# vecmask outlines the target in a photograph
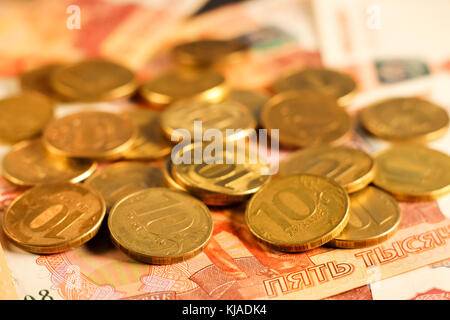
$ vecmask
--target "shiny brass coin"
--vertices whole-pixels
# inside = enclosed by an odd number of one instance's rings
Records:
[[[252,112],[256,119],[260,119],[260,114],[263,107],[267,102],[269,100],[269,96],[263,92],[247,90],[241,90],[235,89],[231,90],[228,96],[228,99],[238,102],[249,108],[251,112]]]
[[[326,244],[328,245],[341,248],[357,248],[374,245],[384,241],[393,235],[399,226],[401,218],[401,212],[396,200],[388,194],[374,187],[369,187],[350,195],[350,207],[349,220],[342,233]]]
[[[311,146],[323,144],[336,143],[342,139],[349,133],[352,126],[351,118],[345,110],[337,105],[333,99],[313,91],[306,90],[284,92],[275,96],[264,106],[261,117],[262,124],[271,134],[271,129],[279,129],[279,141],[281,145],[287,148],[295,148]]]
[[[40,94],[32,92],[23,92],[23,93],[3,99],[0,99],[0,142],[5,143],[15,143],[19,141],[35,137],[41,133],[41,132],[53,116],[53,105],[49,99]]]
[[[124,198],[114,206],[109,215],[108,224],[112,240],[118,248],[136,260],[151,264],[169,264],[186,260],[200,253],[207,244],[212,234],[213,223],[210,211],[203,203],[185,193],[164,188],[151,188],[139,191]]]
[[[231,63],[241,58],[243,54],[248,48],[248,44],[243,41],[238,39],[230,40],[223,40],[205,39],[203,40],[198,40],[180,44],[174,47],[172,51],[172,55],[176,62],[186,66],[205,67],[211,66],[212,64],[219,63]]]
[[[183,191],[186,192],[186,189],[175,181],[172,176],[171,171],[172,161],[171,163],[170,157],[166,162],[166,164],[163,170],[163,177],[164,185],[169,188],[173,190]]]
[[[86,111],[73,114],[52,121],[46,128],[43,135],[44,146],[53,153],[68,156],[66,157],[89,158],[111,158],[118,157],[129,148],[131,147],[135,140],[137,135],[137,129],[133,122],[125,115],[120,115],[112,113],[93,111]]]
[[[50,81],[51,74],[64,65],[55,63],[53,64],[48,64],[32,70],[23,73],[20,77],[21,86],[23,90],[33,90],[50,97],[55,98],[58,96],[51,86]]]
[[[301,173],[313,174],[327,177],[332,179],[339,183],[349,193],[355,192],[364,188],[372,181],[375,175],[375,170],[374,161],[371,156],[362,150],[341,146],[317,146],[299,150],[289,155],[285,160],[281,162],[279,172],[280,176],[284,176]]]
[[[98,231],[105,214],[106,207],[103,199],[98,193],[87,187],[79,184],[65,183],[55,183],[36,186],[26,191],[11,203],[3,217],[3,229],[6,236],[19,247],[27,251],[38,254],[52,254],[66,251],[79,246],[91,239]]]
[[[192,139],[194,139],[194,121],[200,121],[203,132],[209,129],[216,129],[220,131],[224,139],[233,140],[238,140],[249,135],[256,127],[257,122],[249,109],[238,102],[232,101],[225,101],[216,103],[194,100],[182,100],[170,106],[162,113],[161,120],[161,127],[165,135],[169,140],[176,141],[182,137],[182,132],[176,131],[180,129],[188,131]]]
[[[118,99],[131,95],[137,89],[137,82],[134,73],[126,67],[110,61],[98,59],[89,59],[59,69],[52,73],[50,81],[52,88],[62,96],[72,100],[83,101],[98,101]]]
[[[138,135],[134,143],[131,148],[124,152],[124,159],[143,159],[152,160],[160,158],[170,154],[172,146],[165,138],[162,133],[160,123],[160,113],[151,110],[141,109],[130,111],[126,113],[135,123],[138,127]]]
[[[161,108],[181,99],[194,98],[205,101],[216,102],[220,101],[224,98],[228,91],[228,87],[226,86],[225,79],[220,73],[210,70],[197,71],[191,70],[179,70],[169,72],[152,79],[141,86],[140,93],[142,97],[154,106]]]
[[[417,98],[390,98],[376,103],[362,110],[360,115],[363,126],[371,133],[383,139],[407,142],[425,142],[438,139],[446,133],[449,125],[449,117],[447,111],[441,107],[428,101]]]
[[[270,180],[269,169],[269,165],[247,150],[233,147],[233,149],[227,150],[223,150],[222,154],[212,154],[206,151],[215,146],[199,143],[195,143],[185,147],[173,156],[173,163],[171,167],[172,176],[175,181],[189,192],[199,198],[205,203],[209,205],[227,205],[243,201],[256,192],[265,184]],[[204,155],[200,161],[195,161],[196,154]]]
[[[331,179],[312,175],[298,174],[274,179],[253,196],[246,206],[246,222],[252,234],[259,240],[267,245],[280,251],[297,252],[308,250],[326,243],[341,233],[347,223],[349,216],[349,200],[347,194],[343,188]]]
[[[321,68],[307,68],[283,77],[277,80],[274,85],[274,90],[278,93],[293,90],[304,90],[304,89],[317,91],[334,99],[338,100],[339,104],[344,106],[349,104],[356,91],[356,84],[352,77],[346,74],[333,70]]]
[[[2,173],[5,178],[16,185],[29,186],[46,183],[53,183],[70,182],[75,183],[83,180],[93,173],[97,166],[97,162],[86,159],[75,159],[49,153],[44,147],[40,139],[36,139],[17,143],[11,149],[4,157],[2,163]]]
[[[373,183],[377,186],[393,194],[396,199],[408,201],[426,201],[436,199],[450,192],[450,157],[444,153],[419,145],[398,144],[375,155],[376,169],[376,174]]]
[[[85,183],[101,194],[105,200],[108,210],[118,201],[130,194],[140,190],[152,187],[163,187],[163,176],[161,170],[144,163],[130,162],[119,162],[103,168],[92,175]]]

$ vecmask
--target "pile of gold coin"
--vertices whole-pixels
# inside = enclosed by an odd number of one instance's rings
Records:
[[[450,193],[450,156],[420,144],[434,140],[446,133],[449,123],[448,114],[442,107],[422,99],[402,97],[379,101],[363,109],[354,120],[346,110],[357,91],[356,83],[348,74],[324,68],[308,68],[291,73],[276,80],[267,92],[230,87],[220,70],[225,65],[238,62],[248,53],[248,44],[236,39],[203,39],[176,45],[171,53],[174,68],[140,83],[132,70],[118,63],[102,59],[90,59],[71,64],[55,63],[24,73],[21,77],[22,93],[0,100],[0,143],[12,145],[2,162],[2,176],[11,183],[28,189],[12,202],[4,214],[2,224],[5,235],[20,248],[36,254],[53,254],[77,247],[94,237],[103,223],[109,230],[112,242],[131,258],[150,264],[170,264],[189,259],[200,253],[213,234],[213,221],[210,209],[246,203],[245,220],[255,239],[276,250],[291,252],[305,251],[324,245],[342,248],[355,248],[375,245],[391,237],[400,226],[401,212],[397,201],[428,201]],[[278,174],[272,175],[269,161],[261,158],[249,139],[258,127],[266,129],[269,136],[277,128],[280,146],[293,151],[280,164]],[[356,119],[371,136],[393,142],[389,148],[374,154],[348,146]],[[140,101],[140,106],[124,112],[93,111],[86,103],[130,98],[131,102]],[[80,102],[81,111],[55,118],[57,105],[68,101]],[[198,142],[195,121],[201,121],[203,131],[215,128],[222,138]]]

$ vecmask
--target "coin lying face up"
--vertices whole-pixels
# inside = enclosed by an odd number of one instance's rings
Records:
[[[101,194],[105,198],[108,210],[118,201],[128,195],[137,191],[151,187],[163,187],[163,178],[161,170],[145,163],[131,162],[117,162],[101,169],[94,173],[85,183]]]
[[[2,173],[5,178],[16,185],[31,186],[45,183],[68,182],[76,183],[85,179],[94,172],[97,166],[95,161],[87,159],[80,159],[68,158],[50,153],[44,148],[40,139],[33,139],[35,140],[23,141],[14,145],[11,149],[4,157],[2,163]]]
[[[226,86],[225,79],[221,74],[215,71],[209,70],[196,71],[192,70],[177,70],[165,73],[150,80],[142,85],[140,89],[140,95],[151,104],[156,107],[162,108],[176,101],[184,99],[193,98],[201,100],[214,102],[221,101],[228,91],[228,87]]]
[[[53,105],[51,101],[43,95],[33,92],[24,92],[17,95],[5,98],[0,100],[0,142],[9,144],[18,142],[22,140],[32,138],[40,134],[41,132],[53,116]]]
[[[410,98],[392,98],[378,102],[362,110],[361,115],[361,120],[364,127],[372,134],[383,139],[401,142],[425,142],[438,139],[446,133],[449,125],[449,117],[447,111],[441,107],[428,101],[421,99],[408,97]]]
[[[277,80],[274,85],[274,90],[278,93],[291,90],[301,90],[308,89],[317,91],[338,101],[340,105],[345,106],[349,104],[356,91],[356,83],[349,75],[333,70],[322,68],[307,68],[288,75]]]
[[[208,205],[227,205],[243,201],[256,192],[265,184],[270,180],[269,169],[269,165],[247,150],[236,148],[231,152],[225,149],[220,156],[210,155],[212,156],[203,157],[201,162],[195,162],[195,156],[198,151],[201,154],[209,146],[201,143],[195,143],[187,146],[175,154],[171,168],[171,173],[174,181],[189,192],[199,198]],[[189,163],[183,163],[183,159],[190,159]],[[220,159],[221,163],[216,162]]]
[[[111,100],[126,97],[130,95],[136,90],[137,84],[134,73],[127,68],[116,63],[110,61],[98,59],[91,59],[75,63],[58,69],[52,73],[50,82],[53,89],[62,96],[71,100],[80,101],[98,101]]]
[[[388,149],[382,151],[375,155],[376,167],[376,175],[373,183],[377,186],[393,194],[396,199],[408,201],[427,201],[436,199],[449,193],[450,191],[450,157],[443,153],[420,145],[398,144]]]
[[[349,220],[342,233],[326,244],[336,247],[343,248],[356,248],[375,245],[387,239],[393,235],[399,226],[401,218],[401,212],[396,200],[387,193],[373,187],[369,187],[350,195],[350,207]]]
[[[45,147],[53,153],[63,155],[69,157],[98,159],[101,158],[113,158],[118,157],[125,151],[132,146],[137,135],[137,128],[134,124],[127,116],[104,112],[89,111],[72,114],[52,121],[46,128],[43,135],[43,142]]]
[[[352,122],[350,117],[346,111],[336,103],[336,100],[327,96],[311,90],[299,90],[295,91],[286,91],[272,97],[264,107],[261,116],[262,126],[268,130],[270,135],[272,129],[279,129],[279,139],[280,145],[289,148],[299,148],[316,145],[325,144],[336,143],[344,138],[349,132],[352,126]]]
[[[83,185],[68,183],[57,183],[55,184],[45,184],[34,187],[26,191],[11,203],[3,217],[3,229],[7,237],[20,248],[36,254],[52,254],[62,252],[79,246],[91,239],[98,231],[105,214],[106,208],[104,200],[97,192]]]
[[[166,264],[178,262],[188,259],[200,253],[207,244],[212,234],[213,224],[210,211],[203,203],[185,193],[164,188],[149,188],[134,193],[124,198],[115,205],[109,214],[108,225],[111,234],[111,238],[117,247],[136,260],[151,264]]]
[[[342,146],[320,146],[316,147],[312,147],[299,150],[289,155],[280,165],[280,176],[283,176],[300,173],[306,173],[324,176],[333,179],[344,187],[347,192],[350,193],[363,189],[372,181],[375,175],[375,170],[374,161],[371,156],[361,150]]]
[[[311,175],[300,174],[274,179],[253,196],[247,205],[245,216],[247,224],[252,234],[259,240],[267,245],[280,251],[297,252],[308,250],[326,243],[340,234],[346,225],[349,217],[349,200],[347,194],[343,188],[335,182],[327,178]]]

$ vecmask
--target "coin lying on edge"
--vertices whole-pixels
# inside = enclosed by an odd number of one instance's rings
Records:
[[[326,244],[334,247],[345,248],[357,248],[375,245],[384,241],[393,235],[399,226],[401,218],[401,212],[396,200],[387,193],[374,187],[369,187],[350,195],[350,207],[349,220],[342,233]]]
[[[365,129],[374,135],[380,138],[400,142],[426,142],[435,140],[441,137],[447,132],[449,124],[449,117],[447,111],[441,107],[426,100],[409,97],[407,98],[393,98],[381,101],[363,109],[360,114],[361,121]]]
[[[261,119],[262,126],[267,129],[269,136],[273,129],[279,129],[279,139],[280,145],[286,148],[301,148],[315,145],[337,143],[346,137],[352,127],[352,121],[349,115],[343,108],[338,105],[334,99],[312,90],[298,90],[296,91],[287,91],[276,95],[269,100],[262,110]]]
[[[128,116],[105,112],[93,111],[84,111],[53,120],[46,128],[43,135],[43,142],[45,147],[53,153],[69,157],[99,159],[114,158],[120,157],[122,153],[132,146],[137,135],[138,129]]]
[[[63,183],[38,185],[26,191],[10,204],[3,218],[3,229],[6,236],[19,247],[27,251],[38,254],[53,254],[69,250],[83,244],[95,236],[105,215],[106,207],[103,198],[96,192],[90,188],[80,184]]]
[[[49,153],[44,147],[40,139],[34,139],[20,142],[14,145],[4,157],[2,163],[2,175],[9,181],[17,185],[26,186],[31,186],[46,183],[69,182],[76,183],[85,179],[94,172],[97,166],[97,162],[91,160],[85,159],[66,158],[66,157]]]
[[[137,89],[137,81],[133,72],[127,68],[114,62],[100,59],[89,59],[57,69],[51,74],[50,81],[51,87],[59,94],[68,99],[78,101],[100,101],[117,99],[129,96]]]
[[[176,62],[183,65],[197,67],[208,67],[217,63],[233,63],[233,62],[241,59],[248,48],[248,44],[242,40],[238,39],[227,40],[211,39],[203,39],[179,44],[172,49],[172,55]]]
[[[323,176],[330,178],[342,185],[347,192],[350,193],[363,189],[372,181],[375,175],[375,168],[374,161],[370,155],[363,151],[358,149],[342,146],[318,146],[302,149],[290,154],[286,159],[281,162],[279,172],[280,176],[283,176],[300,173],[305,173]]]
[[[53,103],[45,96],[36,92],[28,91],[12,96],[0,100],[0,142],[5,143],[14,143],[35,137],[41,133],[41,132],[53,116]]]
[[[163,187],[163,176],[161,170],[146,163],[132,162],[118,162],[107,166],[95,172],[92,176],[87,179],[85,183],[101,194],[104,198],[109,209],[118,201],[128,195],[137,191],[151,187]]]
[[[380,188],[393,194],[396,199],[404,201],[427,201],[436,199],[449,193],[450,191],[450,157],[443,153],[420,145],[396,144],[390,148],[379,152],[375,155],[376,169],[376,174],[373,183]]]
[[[245,216],[248,227],[251,232],[259,241],[277,250],[289,252],[298,252],[312,249],[328,242],[340,234],[346,225],[349,217],[349,197],[343,188],[331,179],[313,175],[298,174],[279,178],[273,180],[258,191],[250,200],[247,205]]]
[[[249,109],[245,106],[235,101],[226,101],[214,103],[192,99],[187,99],[173,104],[163,111],[161,118],[161,127],[167,139],[174,141],[178,139],[184,139],[183,132],[179,129],[186,130],[189,134],[192,141],[194,138],[194,133],[195,125],[194,121],[198,121],[201,126],[202,134],[209,129],[215,129],[221,132],[223,140],[239,140],[246,137],[252,133],[256,127],[257,121]]]
[[[134,193],[120,200],[112,209],[108,218],[108,225],[113,243],[126,254],[139,261],[151,264],[169,264],[186,260],[200,253],[207,244],[212,234],[213,228],[213,223],[210,211],[204,204],[186,193],[165,188],[149,188]]]
[[[225,78],[218,72],[211,70],[178,70],[168,72],[151,79],[142,85],[140,89],[140,95],[155,108],[162,109],[179,100],[193,98],[206,101],[215,102],[221,101],[227,95],[228,88],[225,82]]]
[[[341,106],[345,106],[349,104],[356,92],[356,83],[353,78],[346,74],[334,70],[322,68],[308,68],[292,73],[277,80],[274,85],[274,90],[278,93],[293,90],[302,90],[307,89],[317,91],[338,101]]]
[[[258,158],[256,154],[251,154],[250,150],[235,148],[232,153],[225,149],[221,156],[217,156],[205,157],[205,149],[211,146],[203,143],[194,143],[182,148],[179,152],[174,155],[171,170],[173,180],[189,192],[199,198],[205,203],[209,205],[227,205],[244,201],[251,195],[258,191],[263,185],[270,181],[269,169],[269,165]],[[201,163],[195,162],[195,154],[199,152],[203,155]],[[189,163],[184,163],[183,159],[190,159]],[[223,163],[216,163],[219,161]]]

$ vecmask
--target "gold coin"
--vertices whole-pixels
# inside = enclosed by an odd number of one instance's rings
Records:
[[[342,233],[326,244],[336,247],[343,248],[357,248],[374,245],[383,242],[394,234],[400,224],[401,214],[397,201],[388,194],[374,187],[369,187],[355,193],[350,196],[350,207],[349,220]]]
[[[162,133],[160,123],[160,113],[151,110],[139,109],[131,111],[127,112],[127,114],[135,123],[138,127],[138,135],[133,145],[124,154],[124,159],[145,159],[152,160],[160,158],[170,154],[172,146],[165,138]]]
[[[363,126],[371,133],[383,139],[400,141],[405,142],[425,142],[438,139],[446,133],[449,125],[449,117],[446,110],[437,105],[425,100],[416,98],[390,98],[376,103],[362,110],[360,115]]]
[[[38,136],[53,116],[53,106],[50,100],[43,95],[33,92],[23,92],[23,93],[3,99],[0,99],[0,141],[4,143],[15,143],[19,141]]]
[[[142,97],[154,106],[159,107],[164,107],[178,100],[189,98],[195,98],[201,100],[215,102],[221,101],[228,91],[224,78],[220,73],[210,70],[199,71],[187,70],[178,70],[169,72],[152,79],[141,86],[140,93]]]
[[[269,165],[260,160],[256,154],[252,154],[249,150],[234,147],[229,150],[225,149],[221,154],[213,155],[206,151],[215,146],[201,143],[194,143],[183,148],[177,153],[173,155],[173,162],[171,170],[172,176],[175,182],[200,199],[205,203],[211,205],[227,205],[243,201],[256,192],[266,183],[270,180],[269,169]],[[196,154],[203,154],[201,161],[195,161]]]
[[[11,203],[3,217],[3,230],[7,237],[20,248],[36,254],[52,254],[62,252],[80,246],[95,236],[105,215],[105,204],[103,199],[98,193],[83,185],[68,183],[56,183],[36,186],[26,191]]]
[[[214,103],[196,100],[182,100],[170,106],[162,113],[161,120],[161,127],[166,137],[175,141],[181,138],[182,134],[179,130],[186,130],[190,135],[191,139],[194,139],[194,121],[199,121],[203,132],[209,129],[216,129],[220,131],[224,139],[231,140],[238,140],[247,136],[253,132],[256,127],[257,122],[249,109],[237,102],[233,101],[226,101]]]
[[[317,91],[332,98],[337,100],[339,104],[345,106],[351,101],[356,91],[356,83],[349,75],[333,70],[321,68],[307,68],[283,77],[277,80],[274,85],[274,90],[278,93],[293,90],[304,90],[304,89]]]
[[[137,82],[134,73],[127,68],[123,66],[110,61],[98,59],[89,59],[59,69],[52,73],[50,82],[53,89],[62,96],[72,100],[83,101],[98,101],[118,99],[129,96],[136,90]]]
[[[349,200],[347,194],[343,188],[331,179],[312,175],[298,174],[274,179],[251,198],[247,205],[246,212],[246,222],[252,234],[259,240],[267,245],[280,251],[297,252],[311,249],[326,243],[341,233],[347,223],[349,216]]]
[[[398,144],[375,155],[376,169],[376,174],[373,183],[377,186],[393,194],[396,199],[408,201],[426,201],[436,199],[450,192],[450,157],[444,153],[419,145]]]
[[[301,173],[313,174],[327,177],[332,179],[339,183],[349,193],[363,189],[372,181],[375,175],[375,170],[374,161],[371,156],[362,150],[341,146],[331,147],[333,146],[319,146],[299,150],[289,155],[285,160],[281,162],[279,172],[280,176],[284,176]]]
[[[281,145],[287,148],[295,148],[332,143],[336,143],[341,140],[349,133],[352,126],[351,118],[345,110],[337,105],[333,99],[313,91],[307,90],[299,90],[297,91],[288,91],[279,94],[270,99],[268,103],[264,106],[261,117],[262,126],[268,129],[270,135],[272,129],[279,129],[279,141]]]
[[[185,193],[164,188],[151,188],[139,191],[130,195],[123,199],[114,206],[109,215],[108,224],[112,240],[117,247],[136,260],[152,264],[167,264],[179,262],[190,258],[200,253],[207,244],[212,234],[213,223],[210,211],[203,203]]]
[[[129,148],[132,146],[137,135],[137,129],[133,122],[125,115],[120,115],[106,112],[90,111],[86,111],[69,115],[52,121],[46,128],[43,135],[44,146],[53,153],[63,155],[70,157],[85,158],[109,158],[118,157]]]
[[[101,169],[92,175],[85,183],[101,194],[104,198],[108,209],[109,209],[120,200],[130,194],[140,190],[152,187],[163,187],[163,178],[161,170],[144,163],[130,162],[118,162]]]
[[[228,95],[228,99],[238,102],[249,108],[252,113],[256,119],[260,119],[260,114],[263,107],[267,102],[269,100],[269,96],[263,92],[246,90],[232,89]]]
[[[172,56],[174,57],[175,61],[183,65],[198,67],[207,67],[217,63],[231,63],[242,58],[243,54],[248,48],[248,44],[243,41],[238,39],[230,40],[225,40],[205,39],[203,40],[198,40],[180,44],[174,47],[172,51]]]
[[[172,163],[170,157],[166,162],[165,166],[163,170],[163,177],[164,185],[169,188],[175,190],[182,191],[186,192],[186,189],[182,186],[177,183],[173,178],[171,173],[171,169]]]
[[[14,145],[8,153],[4,156],[2,164],[2,173],[5,178],[16,185],[29,186],[46,183],[53,183],[70,182],[75,183],[83,180],[93,173],[97,166],[97,162],[86,159],[74,159],[49,153],[44,147],[40,139],[23,141]]]
[[[49,97],[58,98],[57,94],[53,89],[50,84],[50,78],[52,73],[63,66],[62,64],[58,64],[47,64],[38,68],[23,73],[20,77],[21,86],[23,90],[33,90],[45,95]]]

